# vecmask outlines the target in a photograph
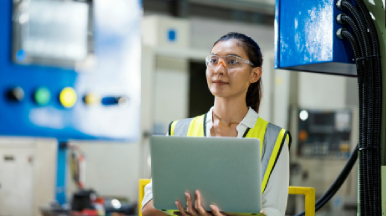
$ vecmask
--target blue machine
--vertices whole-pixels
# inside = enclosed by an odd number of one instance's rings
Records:
[[[0,13],[0,70],[0,135],[13,136],[54,137],[61,143],[71,139],[82,140],[100,140],[133,141],[139,139],[140,131],[141,50],[140,27],[142,8],[141,2],[136,0],[96,0],[90,1],[34,0],[23,0],[17,1],[7,0],[1,2]],[[62,204],[64,200],[65,164],[65,151],[59,148],[57,186],[57,198]]]
[[[335,34],[338,29],[343,27],[336,22],[336,16],[341,13],[335,5],[336,0],[323,0],[313,1],[291,0],[276,0],[275,39],[275,68],[333,74],[348,76],[356,76],[356,68],[352,50],[348,40],[339,40]]]

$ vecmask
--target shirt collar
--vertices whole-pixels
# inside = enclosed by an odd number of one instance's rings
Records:
[[[259,116],[257,112],[256,114],[256,111],[250,107],[249,108],[247,113],[243,119],[240,123],[241,124],[242,124],[249,128],[254,128],[256,122]],[[212,106],[208,112],[206,118],[206,123],[212,122],[212,115],[213,109],[214,107]]]

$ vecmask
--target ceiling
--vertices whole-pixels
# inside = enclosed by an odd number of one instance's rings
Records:
[[[232,9],[249,11],[253,11],[263,13],[269,15],[273,15],[275,12],[275,0],[188,0],[189,4],[190,3],[205,5],[219,7]]]

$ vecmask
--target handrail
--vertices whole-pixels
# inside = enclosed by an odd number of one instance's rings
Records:
[[[294,195],[305,195],[305,216],[315,216],[315,188],[307,187],[300,187],[290,186],[289,188],[289,192],[287,193]]]

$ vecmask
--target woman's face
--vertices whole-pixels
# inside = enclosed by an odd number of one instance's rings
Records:
[[[228,67],[224,67],[224,64],[220,63],[214,67],[207,67],[206,72],[206,76],[209,89],[212,94],[217,97],[222,97],[227,98],[242,95],[247,93],[248,88],[250,84],[258,81],[261,75],[261,68],[259,67],[252,68],[250,64],[244,64],[244,66],[239,68],[235,68],[229,69]],[[233,39],[222,41],[218,42],[212,49],[211,54],[223,57],[230,55],[235,55],[247,60],[249,60],[246,52],[242,46],[240,41]]]

